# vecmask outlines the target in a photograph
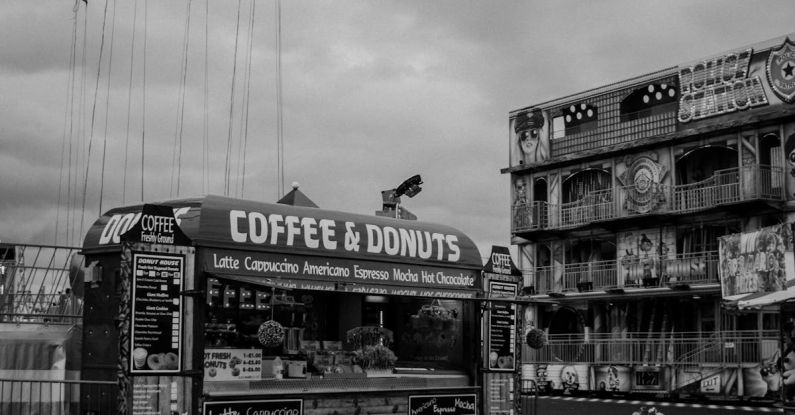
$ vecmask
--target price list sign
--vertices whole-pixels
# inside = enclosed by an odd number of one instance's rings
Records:
[[[174,373],[180,371],[182,303],[180,293],[183,287],[185,258],[181,255],[133,253],[132,291],[131,356],[131,373]]]
[[[222,381],[246,379],[260,379],[262,372],[262,351],[259,349],[205,349],[204,356],[204,381]]]
[[[492,301],[489,319],[489,356],[488,369],[495,370],[512,371],[516,369],[515,360],[516,320],[516,305],[510,302]],[[489,285],[489,290],[492,295],[503,296],[515,296],[519,287],[516,283],[491,281]]]

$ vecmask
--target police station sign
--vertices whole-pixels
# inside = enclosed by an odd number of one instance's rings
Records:
[[[754,49],[748,49],[730,52],[724,55],[702,61],[690,66],[679,68],[680,100],[678,118],[680,122],[684,123],[761,106],[768,104],[761,77],[749,74],[749,68]]]

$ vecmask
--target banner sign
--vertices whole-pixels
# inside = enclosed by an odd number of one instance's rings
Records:
[[[203,415],[237,415],[260,414],[299,415],[303,414],[303,399],[290,399],[288,400],[258,400],[236,401],[205,401],[203,407]]]
[[[477,399],[475,394],[462,394],[458,395],[409,395],[408,415],[477,415]]]
[[[515,303],[493,301],[490,308],[488,324],[488,369],[496,371],[516,371],[515,353],[517,310]],[[500,294],[506,294],[512,297],[517,294],[518,285],[514,283],[489,281],[489,295]]]
[[[141,230],[135,234],[147,241],[170,241],[166,231],[179,228],[197,245],[257,251],[344,258],[366,258],[383,261],[419,264],[434,264],[441,267],[474,268],[480,269],[482,265],[479,251],[473,241],[461,232],[447,226],[373,216],[358,215],[318,209],[233,199],[216,196],[208,196],[204,198],[167,202],[173,209],[173,220],[162,219],[159,215],[151,218],[145,213],[149,205],[115,209],[107,213],[96,222],[85,236],[84,250],[101,249],[119,243],[121,235],[133,228]]]
[[[480,289],[480,280],[476,270],[454,269],[430,266],[396,263],[391,263],[343,258],[307,256],[288,254],[213,249],[205,251],[203,258],[203,270],[220,275],[229,274],[268,277],[293,278],[297,280],[303,278],[319,281],[330,281],[355,284],[359,283],[376,285],[380,284],[407,287],[457,289],[465,290]]]
[[[184,279],[185,259],[184,255],[133,253],[132,286],[132,319],[130,333],[132,356],[130,363],[131,373],[139,374],[146,373],[178,373],[181,368],[181,332],[182,310],[181,293]]]
[[[785,290],[795,273],[792,249],[792,232],[789,225],[784,224],[760,229],[754,232],[728,235],[719,238],[719,271],[722,293],[724,298],[739,294],[775,292]]]

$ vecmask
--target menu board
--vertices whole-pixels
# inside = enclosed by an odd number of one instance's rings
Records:
[[[205,349],[204,356],[204,381],[222,381],[248,379],[260,379],[262,370],[262,350],[258,349]]]
[[[477,415],[477,399],[475,394],[463,394],[459,395],[413,395],[409,396],[409,415],[437,415],[441,414],[450,415]]]
[[[132,288],[132,318],[130,339],[131,343],[131,352],[130,367],[131,373],[172,373],[181,371],[181,333],[182,305],[180,293],[182,290],[185,259],[183,255],[163,254],[133,253]]]
[[[203,415],[221,415],[244,414],[271,414],[294,415],[302,415],[303,411],[303,399],[289,399],[287,400],[261,400],[239,401],[208,401],[203,404]]]
[[[514,411],[513,401],[514,397],[514,375],[510,373],[484,373],[484,384],[486,388],[484,395],[484,410],[490,414],[512,414]]]
[[[489,316],[488,341],[488,369],[500,371],[512,371],[516,370],[515,355],[516,325],[517,316],[516,305],[509,302],[492,301]],[[494,296],[515,296],[518,290],[518,284],[510,282],[489,281],[489,292]]]

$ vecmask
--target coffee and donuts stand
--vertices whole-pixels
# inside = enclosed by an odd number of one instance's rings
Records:
[[[119,414],[203,413],[207,415],[284,411],[284,415],[370,413],[477,415],[482,409],[481,301],[484,297],[480,251],[465,234],[446,226],[374,216],[358,215],[314,208],[210,196],[112,209],[99,218],[86,235],[83,250],[88,268],[84,310],[83,379],[119,381],[119,396],[90,397],[118,401]]]

